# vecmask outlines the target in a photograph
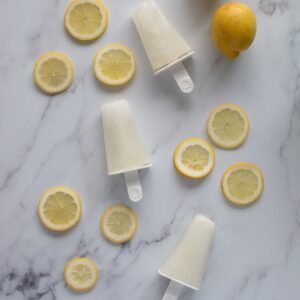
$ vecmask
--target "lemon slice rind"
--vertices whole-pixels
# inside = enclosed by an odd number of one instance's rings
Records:
[[[137,230],[138,225],[138,221],[135,212],[130,208],[122,204],[117,204],[107,208],[101,217],[100,222],[100,227],[101,231],[105,238],[111,242],[116,243],[124,243],[132,239],[135,234]],[[118,223],[118,229],[125,232],[120,233],[116,233],[110,228],[117,225],[115,224]],[[122,214],[121,217],[127,217],[122,226],[119,225],[120,221],[120,218],[118,214]],[[128,223],[128,219],[129,220],[130,226]]]
[[[94,74],[99,81],[104,84],[108,86],[119,86],[123,85],[127,83],[134,77],[136,70],[136,64],[135,57],[132,50],[128,47],[118,43],[111,43],[106,45],[99,49],[94,58],[93,65]],[[118,64],[124,64],[129,66],[127,72],[124,76],[117,79],[113,78],[110,76],[104,74],[103,68],[101,65],[105,64],[107,69],[111,68],[111,73],[113,73],[113,69],[116,69],[118,66]],[[127,61],[119,62],[115,63],[113,55],[113,51],[121,51],[128,59]],[[102,57],[106,54],[109,54],[110,59]]]
[[[62,92],[68,88],[71,84],[73,80],[74,76],[74,67],[72,62],[68,56],[60,52],[56,51],[49,51],[40,56],[36,62],[34,66],[34,78],[35,82],[40,89],[45,92],[49,94],[54,94]],[[66,77],[64,81],[61,85],[53,86],[46,83],[44,79],[46,74],[41,74],[43,68],[48,66],[44,64],[48,64],[49,69],[49,61],[54,59],[62,62],[65,68],[66,74],[65,72]],[[48,76],[49,74],[49,70],[47,70]]]
[[[96,263],[92,259],[85,257],[84,258],[80,257],[74,257],[66,263],[64,270],[64,279],[68,288],[76,292],[86,292],[92,289],[96,284],[99,277],[99,269]],[[79,272],[82,272],[84,276],[89,275],[89,280],[82,278],[77,272],[76,267],[79,267]],[[75,273],[76,280],[73,278]]]
[[[65,11],[64,18],[64,22],[66,30],[68,31],[71,36],[78,40],[83,41],[92,41],[98,38],[104,33],[106,29],[108,24],[109,16],[108,10],[105,5],[101,1],[97,0],[73,0],[68,6]],[[74,12],[74,9],[78,8],[79,5],[84,5],[86,4],[95,5],[100,12],[101,16],[101,23],[100,25],[95,32],[89,34],[87,33],[80,33],[76,31],[71,24],[71,13]]]
[[[201,138],[195,137],[191,137],[193,138],[188,138],[182,141],[176,148],[174,152],[173,158],[173,162],[176,169],[179,173],[186,177],[195,179],[199,179],[204,177],[210,174],[214,167],[215,161],[215,153],[213,147],[205,140]],[[200,150],[205,153],[208,157],[207,161],[202,161],[201,163],[205,164],[202,170],[194,170],[185,165],[182,161],[184,151],[191,146],[199,146],[204,150]]]
[[[52,231],[61,232],[66,231],[70,229],[76,225],[79,221],[81,217],[82,209],[81,201],[79,197],[76,192],[69,188],[62,186],[58,186],[49,189],[43,194],[39,202],[38,207],[38,215],[41,222],[46,228]],[[76,213],[74,217],[68,222],[64,224],[57,224],[50,221],[46,214],[47,209],[45,208],[46,204],[48,207],[52,205],[47,202],[50,196],[53,196],[58,193],[63,193],[66,195],[70,195],[73,201],[72,205],[76,205]]]
[[[246,162],[239,162],[232,165],[226,169],[222,176],[221,182],[221,186],[223,194],[226,199],[233,204],[240,206],[246,206],[258,200],[262,193],[264,189],[264,179],[263,174],[259,167],[253,164]],[[234,172],[243,171],[250,171],[256,178],[258,182],[253,185],[257,185],[256,190],[249,196],[242,199],[234,195],[230,192],[230,188],[228,184],[230,177]]]
[[[246,112],[239,106],[235,104],[227,103],[216,106],[209,115],[207,122],[207,126],[208,134],[211,140],[219,147],[225,149],[233,149],[238,147],[242,145],[245,141],[248,135],[250,126],[248,117]],[[224,124],[220,124],[220,120],[218,129],[214,123],[218,122],[216,120],[217,115],[223,114],[223,119],[225,123],[224,117],[225,111],[229,112],[232,119],[234,113],[235,118],[238,113],[238,118],[230,122],[234,123],[231,129],[230,138],[221,138],[220,135],[216,134],[217,130],[225,132]],[[232,131],[237,131],[238,128],[241,134],[234,138]]]

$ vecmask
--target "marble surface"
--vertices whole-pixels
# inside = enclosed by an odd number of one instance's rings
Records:
[[[198,292],[185,291],[182,299],[255,300],[298,300],[300,296],[300,162],[299,158],[300,138],[300,2],[296,0],[246,0],[257,15],[258,30],[254,45],[236,61],[228,61],[214,49],[209,31],[211,13],[223,1],[203,0],[161,0],[158,4],[195,50],[195,56],[185,63],[195,82],[195,91],[189,95],[181,94],[168,73],[153,77],[130,17],[131,12],[138,0],[116,1],[106,0],[111,16],[107,33],[93,44],[81,45],[71,39],[64,30],[63,14],[69,0],[2,0],[0,25],[0,142],[0,299],[60,300],[77,299],[130,300],[160,300],[168,282],[157,274],[157,269],[183,233],[195,214],[203,213],[216,221],[217,229],[202,289]],[[102,104],[124,98],[129,101],[146,144],[152,155],[153,167],[142,173],[144,199],[137,205],[128,201],[122,176],[107,177],[103,141],[99,118],[99,108]],[[237,103],[247,109],[251,122],[251,130],[248,140],[240,149],[233,151],[216,150],[217,161],[213,173],[203,181],[188,181],[176,173],[172,164],[172,152],[177,143],[185,137],[194,136],[206,137],[205,124],[208,112],[216,105],[226,101]],[[56,236],[43,229],[37,217],[36,208],[40,196],[45,189],[57,185],[67,185],[78,191],[84,203],[84,214],[78,226],[65,235]],[[94,78],[91,67],[93,57],[98,48],[107,43],[117,41],[132,47],[137,54],[138,68],[137,76],[131,84],[121,89],[103,88]],[[256,204],[245,209],[234,208],[223,199],[220,189],[220,176],[226,167],[240,159],[258,164],[265,173],[265,193]],[[75,80],[69,91],[53,97],[42,94],[34,85],[32,77],[33,64],[40,54],[51,49],[63,51],[71,57],[75,65]],[[114,203],[124,203],[134,208],[140,220],[140,227],[133,241],[123,246],[115,246],[105,241],[98,228],[99,217],[106,207]],[[101,267],[101,279],[94,290],[87,294],[77,295],[65,288],[62,274],[64,263],[75,255],[88,256],[94,259]]]

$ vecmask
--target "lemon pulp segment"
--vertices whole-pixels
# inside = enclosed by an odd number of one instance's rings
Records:
[[[252,171],[248,170],[235,170],[237,171],[233,171],[229,179],[228,180],[228,187],[229,193],[236,197],[240,199],[245,199],[253,196],[258,187],[258,178],[254,175]]]
[[[247,205],[257,200],[260,196],[263,190],[264,183],[263,182],[263,175],[260,169],[256,166],[249,163],[243,162],[241,163],[237,163],[228,168],[224,173],[222,177],[222,190],[225,197],[231,202],[238,205]]]
[[[97,265],[92,259],[85,257],[86,258],[76,257],[69,260],[65,266],[64,273],[64,278],[66,283],[69,288],[75,291],[80,292],[86,292],[93,288],[98,280],[99,274],[99,270]]]
[[[206,141],[200,138],[189,138],[184,140],[176,147],[173,158],[174,164],[176,169],[183,175],[192,178],[202,178],[210,173],[214,166],[215,155],[212,146]]]
[[[209,152],[203,148],[199,145],[193,145],[188,147],[183,151],[182,156],[182,163],[189,168],[195,170],[203,170],[208,164],[209,156]]]
[[[134,235],[136,231],[137,227],[137,219],[136,215],[134,211],[128,207],[124,205],[113,205],[105,210],[105,211],[101,218],[100,223],[100,227],[103,234],[107,239],[115,243],[122,243],[127,241],[131,239]]]
[[[120,44],[108,44],[99,50],[96,55],[94,61],[94,72],[98,80],[103,83],[107,85],[122,85],[126,83],[131,80],[135,73],[136,66],[135,63],[135,59],[132,50],[127,47]]]
[[[57,187],[49,189],[45,192],[41,198],[39,203],[38,210],[39,217],[43,225],[47,227],[48,229],[56,231],[62,231],[67,230],[74,226],[79,220],[81,215],[81,202],[79,196],[72,190],[68,188],[64,187]]]
[[[122,50],[118,49],[112,49],[111,51],[104,53],[100,60],[99,61],[99,67],[101,68],[102,72],[106,77],[110,77],[115,80],[118,80],[126,76],[130,72],[131,68],[131,58],[127,53]]]
[[[65,26],[68,32],[75,38],[79,40],[86,41],[93,40],[97,38],[103,34],[107,27],[108,21],[108,10],[101,1],[97,0],[73,0],[66,9],[65,14]]]
[[[52,94],[58,93],[63,91],[69,87],[73,80],[73,75],[74,69],[72,61],[64,54],[57,51],[51,51],[44,54],[39,58],[35,64],[34,69],[34,77],[35,81],[39,88],[45,92]]]
[[[210,113],[207,123],[208,134],[211,140],[217,145],[222,148],[231,149],[239,147],[246,139],[248,135],[249,129],[249,122],[247,114],[242,108],[237,105],[233,104],[226,103],[218,106]]]
[[[80,34],[90,34],[94,33],[95,29],[101,25],[102,17],[102,15],[99,9],[94,5],[90,3],[84,3],[76,6],[70,13],[70,24],[74,29],[74,30]]]

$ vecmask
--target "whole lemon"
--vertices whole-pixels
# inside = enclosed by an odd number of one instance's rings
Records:
[[[246,50],[252,43],[255,37],[256,31],[256,19],[254,14],[252,10],[245,4],[238,2],[227,2],[218,7],[213,16],[212,21],[211,29],[212,37],[217,48],[226,56],[231,59],[235,58],[239,55],[240,51]]]

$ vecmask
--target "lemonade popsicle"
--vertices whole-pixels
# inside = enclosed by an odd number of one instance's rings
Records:
[[[181,289],[185,286],[195,290],[199,290],[201,286],[209,253],[214,235],[215,227],[215,223],[205,216],[197,215],[194,218],[190,226],[189,226],[182,239],[177,246],[172,252],[159,270],[159,274],[171,280],[170,284],[163,299],[169,299],[171,294],[174,300],[180,296]]]
[[[150,167],[151,165],[150,157],[145,147],[140,138],[138,131],[134,122],[128,102],[125,100],[122,100],[103,105],[101,110],[105,148],[108,172],[108,175],[112,175],[124,173],[130,199],[133,201],[139,201],[142,197],[142,189],[139,181],[138,170]]]
[[[147,55],[155,75],[167,69],[169,69],[172,73],[179,86],[183,92],[188,93],[192,91],[194,86],[190,77],[181,62],[194,53],[191,48],[187,43],[172,26],[156,5],[155,1],[151,0],[146,0],[137,6],[134,11],[132,17]]]

